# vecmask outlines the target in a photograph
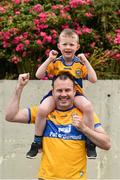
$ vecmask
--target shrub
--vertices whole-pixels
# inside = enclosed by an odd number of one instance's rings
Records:
[[[81,47],[78,53],[82,52],[86,54],[86,55],[97,72],[99,78],[118,78],[118,74],[120,73],[120,68],[118,68],[118,64],[120,60],[120,37],[119,20],[120,12],[119,8],[120,4],[119,0],[107,0],[109,1],[101,0],[97,1],[87,0],[52,0],[54,1],[46,0],[14,0],[10,1],[5,1],[1,3],[0,8],[0,63],[5,66],[5,72],[3,72],[3,77],[8,78],[16,78],[19,73],[30,72],[32,78],[36,78],[34,76],[36,69],[46,58],[48,54],[51,49],[56,49],[57,39],[59,34],[61,30],[67,27],[74,28],[80,37],[80,45]],[[114,63],[114,69],[110,68]]]

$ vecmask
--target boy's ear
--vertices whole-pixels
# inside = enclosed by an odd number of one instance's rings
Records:
[[[80,48],[80,44],[77,45],[77,50],[81,49]]]
[[[58,42],[57,46],[60,51],[60,44]]]

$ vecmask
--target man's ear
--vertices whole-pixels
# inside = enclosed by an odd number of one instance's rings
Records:
[[[76,88],[74,86],[74,97],[76,93]]]
[[[52,90],[52,97],[54,95],[53,88]]]

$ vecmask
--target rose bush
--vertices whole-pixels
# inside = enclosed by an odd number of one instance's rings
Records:
[[[57,49],[57,42],[58,36],[62,29],[69,27],[75,29],[80,37],[80,49],[77,53],[85,53],[88,58],[95,69],[97,73],[99,78],[119,78],[120,70],[120,29],[119,25],[120,11],[120,4],[119,0],[111,0],[106,1],[102,0],[97,1],[91,0],[47,0],[13,0],[2,2],[0,6],[0,68],[3,73],[2,78],[9,78],[14,79],[20,73],[26,72],[30,72],[32,78],[36,78],[34,76],[35,72],[38,67],[46,58],[48,54],[51,49]],[[2,70],[3,66],[5,70]]]

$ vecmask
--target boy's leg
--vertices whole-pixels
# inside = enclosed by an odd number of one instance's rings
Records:
[[[79,96],[75,96],[75,103],[74,101],[75,106],[83,112],[83,117],[86,124],[89,128],[93,129],[94,127],[94,114],[92,105],[90,101],[88,101],[88,100],[85,96],[81,95]],[[87,152],[87,156],[93,158],[95,158],[97,155],[96,151],[96,147],[94,143],[93,143],[87,138],[86,142]]]
[[[74,101],[75,106],[83,112],[83,117],[86,124],[86,125],[92,129],[94,128],[94,114],[92,105],[90,101],[88,101],[88,100],[85,96],[81,95],[79,96],[75,96],[75,103]]]
[[[50,96],[48,97],[42,101],[42,102],[39,107],[35,122],[35,132],[34,141],[31,146],[30,150],[27,152],[26,157],[29,158],[33,158],[37,155],[38,151],[38,150],[42,148],[42,138],[46,123],[46,119],[48,114],[53,111],[55,107],[54,102],[54,100],[52,96]]]

